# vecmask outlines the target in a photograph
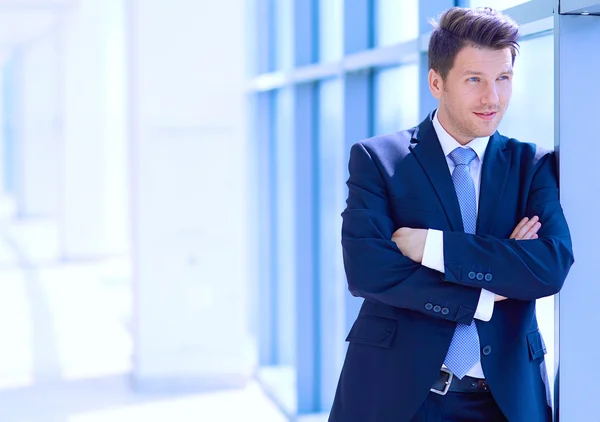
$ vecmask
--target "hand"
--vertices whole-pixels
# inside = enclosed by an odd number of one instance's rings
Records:
[[[538,237],[537,233],[541,227],[538,216],[535,216],[530,219],[527,217],[523,218],[518,224],[513,231],[509,239],[524,240],[528,240],[537,239]],[[495,295],[495,302],[506,300],[507,298],[500,295]]]
[[[415,229],[403,227],[393,233],[392,237],[392,241],[394,241],[402,253],[404,255],[410,259],[418,263],[422,262],[426,239],[428,230],[424,229]]]
[[[515,228],[511,234],[510,239],[523,240],[529,240],[538,239],[537,233],[541,227],[538,216],[535,216],[530,219],[527,217],[523,218]]]

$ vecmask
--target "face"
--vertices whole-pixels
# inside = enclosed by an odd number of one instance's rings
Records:
[[[507,108],[512,92],[512,56],[509,49],[496,50],[466,46],[457,55],[453,66],[444,81],[434,69],[429,71],[429,85],[432,93],[439,101],[438,117],[444,129],[462,144],[466,144],[475,138],[489,136],[495,132]]]

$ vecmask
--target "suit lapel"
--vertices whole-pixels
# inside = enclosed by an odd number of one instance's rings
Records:
[[[476,232],[480,235],[490,233],[493,229],[495,218],[501,206],[500,202],[505,188],[510,168],[512,156],[510,150],[506,149],[506,139],[497,133],[496,131],[490,140],[484,156],[481,179],[477,228]]]
[[[433,186],[439,198],[449,222],[450,226],[453,231],[464,231],[461,212],[454,186],[452,181],[447,162],[440,144],[432,122],[433,112],[429,117],[422,122],[413,132],[412,143],[410,147]]]

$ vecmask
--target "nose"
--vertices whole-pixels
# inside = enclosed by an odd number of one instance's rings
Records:
[[[481,102],[483,105],[487,105],[491,104],[494,105],[498,104],[499,100],[499,96],[497,90],[496,84],[492,83],[491,84],[487,84],[487,85],[483,94],[481,98]]]

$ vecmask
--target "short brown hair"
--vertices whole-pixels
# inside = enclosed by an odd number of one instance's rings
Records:
[[[455,58],[461,49],[467,45],[481,48],[500,49],[509,48],[512,54],[513,66],[519,47],[517,41],[519,36],[517,24],[509,17],[489,7],[475,8],[467,8],[453,7],[444,12],[439,18],[439,22],[430,21],[434,28],[430,39],[428,53],[429,69],[433,69],[441,75],[444,80],[453,66]]]

